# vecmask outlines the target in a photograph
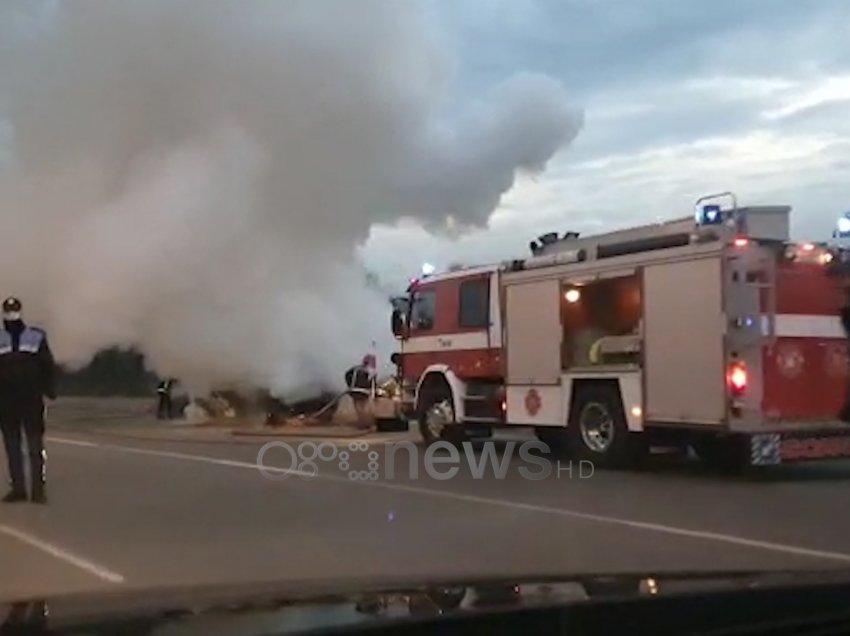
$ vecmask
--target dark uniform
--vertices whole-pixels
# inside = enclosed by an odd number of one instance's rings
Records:
[[[157,419],[170,419],[172,414],[172,398],[171,396],[174,380],[169,378],[159,383],[157,390],[159,398],[157,412]]]
[[[353,367],[347,370],[345,376],[346,383],[349,394],[355,401],[363,401],[367,400],[371,394],[372,380],[372,376],[368,367],[364,363]]]
[[[14,298],[3,301],[3,328],[0,332],[0,421],[8,463],[11,491],[3,498],[4,503],[26,500],[22,432],[26,439],[30,462],[31,492],[32,502],[46,503],[45,486],[45,454],[43,445],[44,425],[44,396],[55,400],[55,367],[45,331],[25,325],[21,318],[21,302]]]
[[[369,426],[366,410],[369,400],[372,395],[374,382],[374,375],[372,371],[374,363],[374,358],[369,355],[363,357],[362,363],[347,370],[345,377],[348,393],[354,404],[358,420],[358,425],[365,428]]]

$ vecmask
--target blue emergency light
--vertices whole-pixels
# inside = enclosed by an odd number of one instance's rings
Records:
[[[850,238],[850,212],[848,212],[838,219],[836,229],[833,234],[834,238]]]
[[[716,204],[702,206],[698,212],[696,222],[700,225],[721,225],[724,221],[724,216],[721,209],[721,206]]]

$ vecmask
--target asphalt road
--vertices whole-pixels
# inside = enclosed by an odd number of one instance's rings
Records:
[[[494,575],[795,568],[848,568],[850,559],[850,462],[780,468],[754,480],[715,476],[691,462],[661,458],[644,473],[607,472],[563,461],[540,480],[544,465],[519,458],[515,447],[501,479],[490,470],[478,479],[467,466],[445,480],[450,464],[429,464],[432,476],[425,469],[424,449],[411,465],[405,449],[388,455],[386,444],[399,437],[376,435],[361,439],[369,448],[348,448],[349,440],[325,440],[322,448],[301,447],[302,457],[320,449],[325,460],[300,466],[280,443],[263,456],[266,477],[257,468],[258,453],[267,440],[147,441],[61,431],[50,434],[48,444],[49,506],[7,505],[0,507],[0,600],[93,591],[284,580],[473,577]],[[377,480],[352,479],[351,471],[368,471],[372,460]],[[493,457],[504,460],[508,447],[502,441]],[[294,454],[300,440],[286,439]],[[481,461],[481,447],[471,459]]]

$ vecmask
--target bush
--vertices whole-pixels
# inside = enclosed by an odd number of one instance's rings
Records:
[[[58,391],[61,395],[96,396],[117,396],[128,397],[152,395],[155,391],[158,380],[155,375],[145,369],[143,354],[133,351],[110,349],[98,353],[85,368],[73,372],[60,368],[57,379]]]

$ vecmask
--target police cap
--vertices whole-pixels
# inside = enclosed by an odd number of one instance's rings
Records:
[[[20,300],[14,297],[8,297],[3,301],[2,306],[3,317],[7,319],[19,319],[22,309],[22,304]]]

